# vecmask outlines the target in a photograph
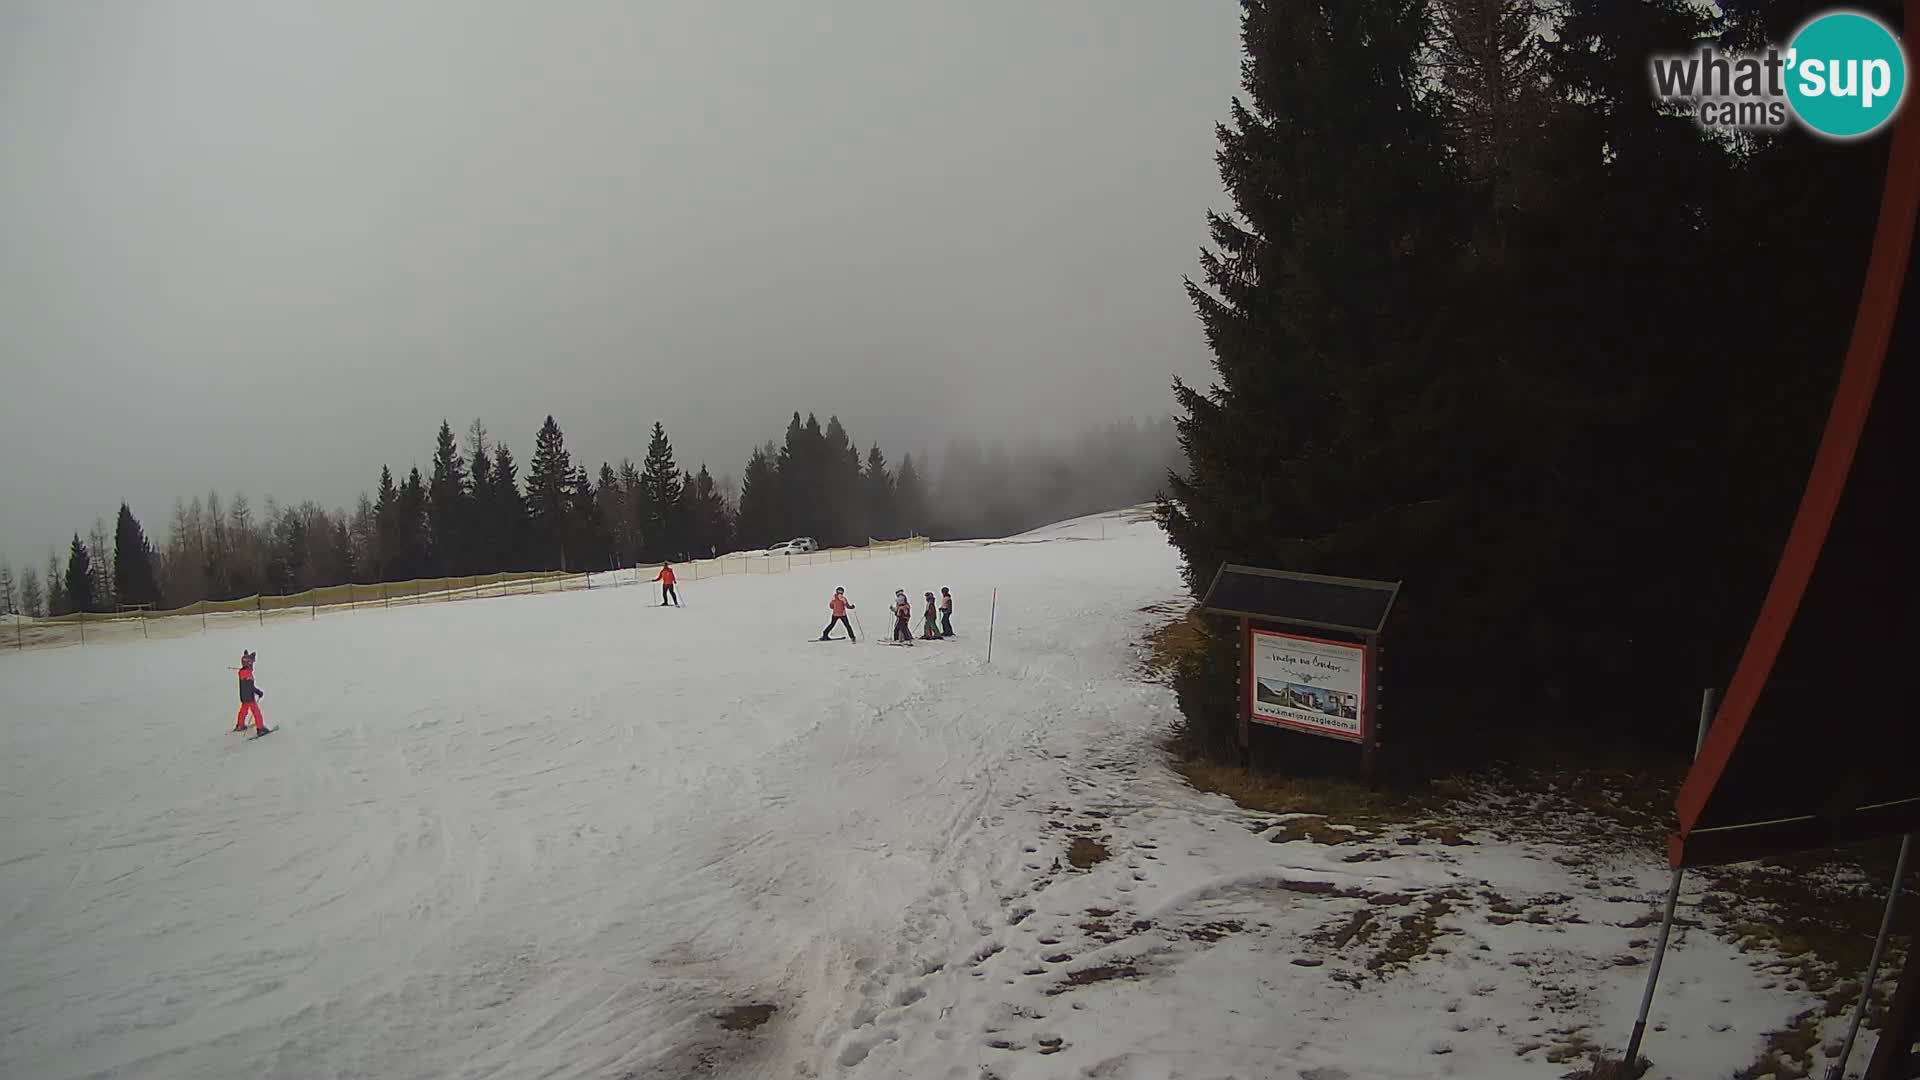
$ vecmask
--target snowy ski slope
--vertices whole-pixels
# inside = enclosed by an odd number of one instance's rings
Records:
[[[1172,717],[1171,693],[1143,680],[1134,643],[1181,597],[1174,555],[1153,525],[1122,513],[1039,531],[1028,542],[943,546],[912,556],[681,584],[684,610],[658,609],[655,589],[616,589],[332,615],[168,639],[0,657],[0,1077],[999,1077],[1510,1077],[1559,1075],[1541,1054],[1571,1024],[1624,1034],[1642,969],[1617,966],[1635,916],[1664,884],[1654,859],[1611,868],[1606,900],[1548,853],[1507,847],[1394,849],[1357,863],[1341,848],[1269,841],[1277,823],[1181,787],[1153,749]],[[1472,939],[1378,984],[1314,936],[1373,904],[1492,883],[1511,899],[1587,905],[1577,934],[1451,915],[1450,931]],[[1750,1059],[1768,1022],[1794,1009],[1731,948],[1700,934],[1671,958],[1665,1000],[1683,1016],[1650,1046],[1673,1076]],[[815,643],[834,586],[845,585],[869,636],[885,636],[892,589],[921,592],[952,587],[960,639],[903,649]],[[255,648],[271,740],[232,735],[234,662]],[[1540,951],[1589,990],[1549,1009],[1512,959]],[[722,1024],[730,1006],[773,1005],[765,1025]],[[1112,854],[1083,873],[1068,858],[1078,837]],[[992,665],[985,663],[988,595],[1001,596]]]

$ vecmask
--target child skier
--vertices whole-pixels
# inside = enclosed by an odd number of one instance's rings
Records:
[[[909,623],[912,612],[911,602],[902,589],[897,589],[894,604],[895,624],[893,634],[893,641],[898,642],[911,643],[913,639]]]
[[[923,623],[922,640],[938,640],[942,636],[939,630],[936,619],[936,603],[934,594],[929,591],[924,594],[926,605],[923,615]]]
[[[264,696],[264,691],[255,685],[253,673],[254,653],[246,650],[242,656],[238,679],[240,706],[234,731],[238,732],[246,730],[249,715],[253,718],[256,738],[271,732],[266,727],[255,698]]]
[[[857,606],[846,600],[843,587],[838,587],[830,601],[830,609],[832,616],[828,625],[823,631],[819,640],[827,641],[836,624],[846,626],[849,642],[856,640],[853,628],[849,622],[846,612]]]
[[[953,605],[952,599],[948,587],[942,587],[940,591],[940,609],[942,632],[942,637],[951,637],[955,635],[951,623],[951,617]]]
[[[680,607],[675,586],[675,574],[670,564],[663,564],[654,581],[662,583],[662,600],[659,606],[666,606],[670,598],[673,606]]]

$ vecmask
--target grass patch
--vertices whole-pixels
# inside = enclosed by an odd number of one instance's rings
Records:
[[[1067,859],[1071,865],[1080,870],[1087,870],[1110,857],[1110,852],[1102,842],[1083,836],[1075,836],[1070,843],[1067,854]]]
[[[766,1024],[777,1010],[776,1005],[761,1003],[735,1006],[718,1011],[715,1016],[723,1030],[739,1032],[749,1032]]]
[[[1737,1080],[1757,1080],[1771,1075],[1776,1080],[1802,1080],[1809,1075],[1812,1067],[1812,1054],[1819,1044],[1819,1019],[1822,1010],[1810,1010],[1794,1019],[1790,1027],[1773,1032],[1768,1036],[1767,1047],[1753,1064],[1735,1075]]]
[[[1205,646],[1206,635],[1197,611],[1191,610],[1153,630],[1148,636],[1145,664],[1149,672],[1160,678],[1170,677],[1180,658]]]
[[[1587,1069],[1568,1074],[1565,1080],[1640,1080],[1651,1068],[1651,1061],[1642,1055],[1631,1066],[1618,1059],[1604,1058],[1596,1061]]]
[[[1322,816],[1312,815],[1291,818],[1280,825],[1269,838],[1271,843],[1285,843],[1303,840],[1328,846],[1371,841],[1378,834],[1333,824]]]
[[[1304,813],[1358,825],[1382,825],[1407,821],[1433,809],[1432,802],[1402,791],[1375,789],[1357,781],[1337,778],[1299,778],[1257,771],[1192,756],[1173,760],[1172,768],[1197,790],[1223,795],[1244,808],[1278,815]]]
[[[1443,932],[1438,925],[1439,919],[1452,910],[1445,898],[1434,898],[1427,901],[1418,911],[1402,917],[1379,951],[1367,961],[1367,968],[1376,974],[1383,974],[1395,968],[1405,968],[1430,952],[1434,942]]]

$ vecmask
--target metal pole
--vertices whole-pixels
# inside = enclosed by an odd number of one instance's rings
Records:
[[[1629,1069],[1637,1061],[1658,979],[1670,940],[1672,927],[1683,876],[1683,867],[1674,867],[1665,902],[1661,928],[1642,998],[1622,1064]],[[1703,691],[1694,757],[1696,758],[1707,734],[1713,715],[1717,691],[1711,688]]]
[[[1856,1006],[1840,1052],[1827,1074],[1828,1080],[1840,1080],[1854,1044],[1861,1022],[1868,1007],[1879,967],[1882,960],[1899,898],[1903,888],[1914,834],[1909,833],[1903,837],[1883,918],[1864,979],[1859,1000]]]
[[[997,587],[993,590],[990,611],[989,639],[987,653],[987,663],[991,663],[991,656],[995,622],[997,615]]]

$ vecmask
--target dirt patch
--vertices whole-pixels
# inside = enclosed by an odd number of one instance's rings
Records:
[[[1140,972],[1127,962],[1116,962],[1078,970],[1068,973],[1064,982],[1046,991],[1048,996],[1057,996],[1076,988],[1104,981],[1139,978]]]
[[[1069,846],[1067,856],[1069,863],[1077,869],[1086,870],[1108,859],[1110,855],[1108,848],[1100,841],[1083,836],[1075,836]]]
[[[1206,924],[1202,926],[1184,930],[1185,936],[1192,940],[1213,943],[1228,935],[1244,932],[1244,924],[1236,920],[1226,920]]]
[[[729,1007],[718,1011],[715,1016],[723,1030],[738,1032],[750,1032],[766,1024],[777,1011],[776,1005],[762,1003]]]
[[[1361,898],[1369,895],[1356,888],[1342,888],[1329,882],[1305,880],[1281,880],[1274,882],[1274,887],[1286,891],[1310,895],[1335,896],[1343,898]]]

